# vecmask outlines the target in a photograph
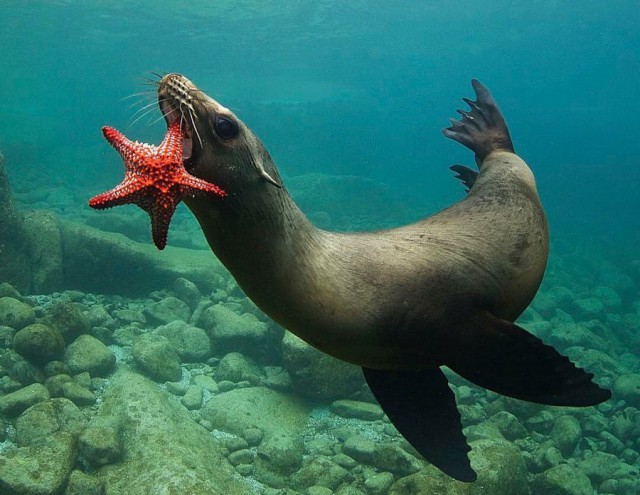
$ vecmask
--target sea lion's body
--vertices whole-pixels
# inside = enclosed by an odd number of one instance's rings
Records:
[[[503,120],[488,91],[474,81],[478,99],[456,124],[446,134],[475,150],[480,167],[479,174],[458,165],[471,189],[465,198],[437,214],[407,226],[375,232],[341,234],[316,229],[290,198],[266,149],[241,121],[179,74],[169,74],[159,82],[159,103],[168,122],[180,117],[185,121],[191,154],[185,165],[193,175],[219,185],[230,195],[223,200],[198,197],[187,200],[216,256],[223,262],[249,297],[269,316],[317,348],[340,359],[362,366],[369,385],[394,424],[429,460],[459,479],[476,479],[465,455],[468,449],[460,431],[455,401],[438,366],[446,365],[480,385],[516,397],[552,404],[586,405],[606,399],[606,393],[593,384],[586,373],[512,323],[529,304],[541,283],[548,256],[547,224],[531,170],[514,152]],[[434,417],[436,433],[415,424],[424,413]],[[401,396],[396,395],[406,376],[411,382]]]

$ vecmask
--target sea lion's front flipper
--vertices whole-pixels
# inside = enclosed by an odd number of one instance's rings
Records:
[[[416,371],[392,371],[363,368],[364,375],[371,390],[392,423],[408,442],[429,461],[448,475],[461,481],[475,481],[477,477],[471,466],[467,455],[470,449],[462,432],[461,418],[456,406],[454,394],[448,385],[448,381],[441,369],[435,368]]]
[[[610,398],[611,392],[602,388],[592,381],[593,375],[578,367],[552,347],[545,344],[538,338],[513,323],[495,317],[487,313],[475,322],[474,328],[470,328],[459,348],[447,364],[452,370],[476,384],[504,395],[537,403],[562,406],[589,406],[598,404]]]
[[[455,177],[461,181],[465,187],[467,193],[473,186],[478,176],[478,172],[468,167],[459,164],[455,164],[449,167],[455,173]]]

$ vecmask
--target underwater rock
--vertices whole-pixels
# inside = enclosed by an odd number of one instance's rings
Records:
[[[331,405],[331,410],[333,413],[346,418],[354,418],[366,421],[373,421],[383,418],[383,412],[379,405],[371,403],[359,401],[342,399],[334,401]]]
[[[0,413],[10,416],[17,416],[30,407],[38,403],[49,399],[50,395],[46,387],[40,383],[35,383],[8,394],[0,397]]]
[[[473,483],[465,483],[454,480],[432,466],[414,474],[401,478],[394,483],[389,490],[389,495],[425,495],[430,494],[465,495],[521,495],[529,494],[527,483],[527,472],[525,464],[519,449],[510,442],[503,440],[481,440],[471,442],[472,449],[470,453],[471,462],[478,475],[478,480]]]
[[[17,332],[14,328],[8,327],[9,326],[0,325],[0,349],[8,349],[12,347],[14,337]]]
[[[217,429],[240,436],[249,428],[259,428],[263,433],[263,438],[258,447],[254,475],[256,479],[273,487],[282,488],[289,486],[287,478],[301,466],[304,452],[302,433],[309,419],[311,410],[308,404],[296,397],[264,387],[250,387],[237,389],[214,396],[205,405],[201,411],[202,418],[207,419]]]
[[[216,272],[222,272],[222,266],[208,251],[177,248],[170,246],[160,253],[150,242],[137,243],[120,234],[103,232],[83,224],[60,221],[63,243],[63,254],[64,286],[73,287],[95,293],[113,293],[123,295],[144,297],[151,291],[170,287],[175,280],[182,277],[191,281],[206,292],[215,289]]]
[[[203,388],[199,386],[195,385],[190,385],[187,389],[184,395],[181,400],[181,403],[189,410],[194,410],[198,409],[202,406],[203,396]]]
[[[45,375],[40,369],[12,350],[0,354],[0,368],[3,369],[7,376],[22,385],[28,385],[38,381],[40,383],[45,381]]]
[[[589,479],[584,473],[572,466],[567,464],[561,464],[547,470],[543,473],[537,476],[532,483],[532,487],[536,495],[591,495],[594,493],[593,488]]]
[[[7,326],[19,330],[35,322],[35,312],[29,305],[11,297],[0,297],[0,325]]]
[[[348,471],[337,464],[327,457],[321,456],[316,456],[307,460],[293,477],[293,485],[300,490],[314,486],[320,486],[335,490],[348,475]]]
[[[339,360],[321,352],[287,331],[282,341],[282,354],[284,366],[290,374],[295,392],[305,397],[324,400],[340,399],[348,397],[361,389],[364,385],[364,378],[359,367]]]
[[[547,338],[548,343],[561,351],[568,347],[579,346],[595,350],[606,351],[610,346],[609,342],[590,331],[584,324],[571,323],[555,326],[552,330],[550,334]]]
[[[48,310],[43,322],[52,327],[57,329],[63,336],[66,342],[70,343],[83,334],[88,334],[91,328],[89,319],[83,312],[79,304],[68,301],[59,301]]]
[[[499,411],[490,417],[488,421],[496,425],[504,438],[511,441],[528,436],[528,432],[516,416],[509,412],[505,411]]]
[[[9,283],[5,282],[0,282],[0,297],[10,297],[21,301],[22,297],[19,291],[13,286]]]
[[[631,473],[634,471],[629,466],[614,455],[602,452],[596,451],[591,456],[577,462],[576,467],[582,472],[587,475],[594,484],[598,484],[606,480],[620,477],[627,472]],[[637,476],[637,468],[636,473]]]
[[[582,429],[577,419],[572,416],[564,415],[556,419],[551,430],[551,438],[564,457],[570,457],[582,437]]]
[[[556,446],[565,458],[567,458],[571,456],[578,444],[582,436],[582,432],[580,424],[578,420],[572,416],[564,415],[555,420],[551,433],[551,438]]]
[[[90,335],[81,335],[68,346],[65,353],[64,361],[73,373],[89,372],[91,376],[98,376],[103,377],[108,375],[114,368],[116,361],[114,353],[106,346],[101,341]]]
[[[135,362],[143,372],[153,379],[160,382],[181,380],[182,372],[181,365],[179,357],[174,347],[168,339],[161,337],[148,334],[143,334],[136,338],[134,342],[132,351]]]
[[[192,377],[192,382],[193,384],[201,387],[205,390],[213,394],[217,394],[219,392],[219,388],[217,383],[211,376],[205,375],[197,375]]]
[[[63,253],[62,236],[57,218],[50,212],[40,210],[24,212],[22,233],[28,246],[29,259],[31,264],[31,281],[29,289],[34,293],[48,293],[64,288]]]
[[[376,445],[373,441],[358,435],[353,435],[346,439],[346,440],[342,447],[342,452],[355,460],[362,463],[371,465],[375,462],[374,458],[376,449]]]
[[[61,492],[72,470],[75,460],[75,441],[72,435],[68,433],[56,433],[27,447],[22,447],[0,456],[0,493],[11,495],[33,495],[56,494]]]
[[[39,403],[28,408],[18,417],[15,424],[16,432],[16,443],[20,446],[26,446],[45,438],[57,432],[66,432],[78,437],[87,424],[86,418],[76,405],[66,398],[53,398]]]
[[[260,367],[254,361],[238,352],[230,352],[221,359],[215,372],[216,378],[220,381],[227,380],[236,383],[243,381],[247,381],[253,385],[257,385],[261,383],[262,373]]]
[[[575,308],[572,313],[577,321],[587,321],[593,319],[598,319],[604,316],[604,310],[605,308],[603,303],[599,298],[592,297],[574,300]]]
[[[143,312],[149,322],[153,324],[166,324],[178,320],[188,322],[192,311],[186,303],[175,297],[170,296],[149,305],[144,308]]]
[[[0,153],[0,254],[2,258],[0,265],[0,280],[9,282],[21,290],[28,290],[31,284],[31,263],[28,256],[28,245],[23,234],[23,217],[16,209],[4,162],[4,158]]]
[[[63,397],[63,383],[69,382],[73,380],[69,374],[61,373],[50,377],[46,380],[45,385],[50,393],[51,397]]]
[[[95,477],[77,470],[74,470],[69,477],[68,483],[64,495],[104,495],[104,489],[105,491],[104,483]]]
[[[178,298],[187,304],[192,311],[196,308],[202,296],[201,293],[196,284],[183,277],[178,277],[172,285],[172,289]]]
[[[216,353],[225,353],[237,351],[255,358],[260,358],[264,356],[267,350],[267,342],[269,335],[269,328],[267,323],[261,321],[254,315],[250,313],[238,314],[224,304],[220,303],[212,306],[205,310],[201,319],[203,327],[208,331]]]
[[[62,355],[65,346],[65,342],[63,336],[58,330],[39,323],[34,323],[23,328],[16,333],[13,340],[13,346],[15,351],[24,357],[32,361],[40,364],[44,364]]]
[[[593,295],[601,301],[608,310],[616,311],[620,309],[622,305],[622,300],[615,290],[610,287],[606,286],[599,286],[592,290]]]
[[[380,472],[376,474],[365,479],[364,486],[368,492],[372,495],[383,495],[387,493],[390,487],[394,481],[394,477],[392,473],[386,472]]]
[[[399,476],[406,476],[418,472],[424,467],[423,463],[403,449],[396,443],[376,443],[372,465],[381,470],[390,472]]]
[[[183,321],[177,320],[156,328],[154,333],[166,338],[171,341],[178,354],[183,362],[201,362],[211,357],[211,344],[209,338],[203,329],[190,325]]]
[[[98,467],[113,463],[117,461],[122,457],[124,450],[122,439],[117,427],[92,424],[83,431],[78,440],[78,448],[80,457],[88,464],[93,467]]]
[[[640,408],[640,374],[630,373],[632,374],[624,374],[616,378],[613,384],[613,390],[615,398],[624,400],[628,405],[636,408]]]
[[[119,462],[98,468],[92,475],[104,482],[108,495],[148,495],[154,493],[170,493],[196,495],[249,495],[255,493],[252,487],[238,478],[234,469],[223,455],[223,446],[201,426],[194,422],[188,412],[152,381],[122,366],[113,377],[103,397],[104,402],[99,417],[94,420],[98,424],[105,422],[117,425],[124,445],[124,456]]]
[[[541,473],[552,467],[559,465],[564,460],[562,454],[555,445],[552,440],[548,440],[539,444],[535,450],[526,459],[530,473],[534,474]]]
[[[86,406],[94,404],[96,402],[96,398],[95,394],[75,381],[68,381],[62,384],[62,392],[64,397],[70,400],[75,404],[79,406]]]

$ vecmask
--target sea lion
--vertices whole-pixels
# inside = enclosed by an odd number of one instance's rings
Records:
[[[513,323],[533,299],[541,283],[548,256],[548,228],[531,169],[515,153],[507,126],[491,94],[477,81],[472,81],[477,100],[464,99],[471,111],[457,110],[462,117],[443,133],[474,151],[479,172],[457,165],[452,167],[469,191],[465,198],[430,217],[400,228],[364,233],[333,233],[314,227],[292,200],[270,155],[258,138],[235,114],[204,93],[182,74],[168,74],[158,81],[158,103],[168,125],[181,118],[185,133],[185,165],[190,174],[220,186],[229,194],[224,199],[196,197],[184,200],[196,217],[214,253],[230,271],[246,294],[270,317],[318,349],[363,368],[366,381],[393,424],[424,457],[452,477],[468,482],[477,479],[467,456],[470,449],[462,433],[455,398],[440,367],[445,366],[482,387],[513,397],[544,404],[587,406],[609,399],[611,393],[592,383],[592,377],[549,346]]]

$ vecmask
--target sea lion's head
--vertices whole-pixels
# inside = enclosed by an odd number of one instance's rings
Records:
[[[279,175],[266,149],[249,128],[231,111],[207,95],[187,78],[177,73],[171,73],[162,77],[158,83],[158,104],[168,125],[180,118],[185,136],[183,150],[185,167],[191,174],[220,186],[231,195],[241,192],[245,193],[256,188],[279,188],[281,183]]]

